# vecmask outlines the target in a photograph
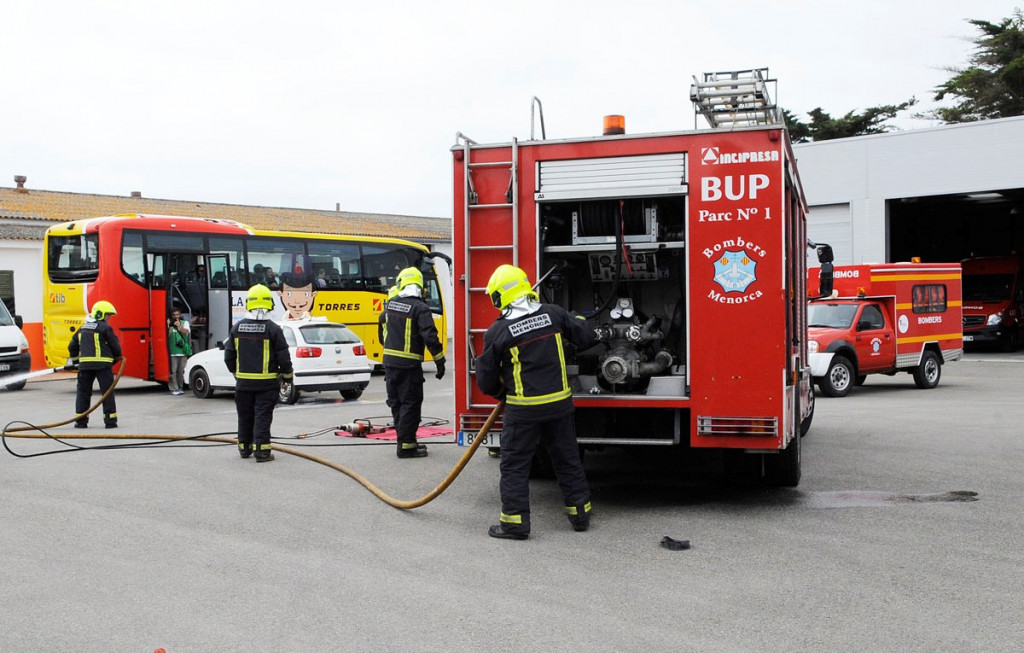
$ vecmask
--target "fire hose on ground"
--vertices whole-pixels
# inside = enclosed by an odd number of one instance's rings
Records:
[[[504,408],[505,402],[501,400],[494,408],[480,429],[473,443],[462,456],[451,471],[434,490],[418,499],[406,501],[395,499],[381,490],[362,475],[342,465],[326,459],[294,448],[273,444],[271,449],[318,463],[348,476],[360,484],[385,503],[396,508],[406,510],[421,507],[436,498],[445,491],[463,470]],[[36,439],[150,440],[167,441],[192,440],[214,442],[237,445],[238,439],[213,435],[198,436],[138,434],[83,434],[63,435],[57,439],[44,431],[66,425],[77,419],[88,415],[98,408],[114,389],[124,372],[124,357],[117,359],[121,364],[111,385],[93,405],[81,415],[56,423],[41,425],[29,425],[3,429],[0,434],[5,449],[13,455],[18,456],[7,446],[6,437]],[[66,369],[59,366],[49,371],[54,372]]]

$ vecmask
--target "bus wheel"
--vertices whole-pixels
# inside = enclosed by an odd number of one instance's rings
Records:
[[[845,356],[835,355],[826,373],[819,381],[819,386],[825,396],[834,397],[843,397],[849,393],[855,380],[855,376],[852,363]]]
[[[931,389],[938,385],[941,375],[941,365],[938,357],[934,351],[927,350],[923,353],[920,365],[913,372],[914,380],[917,387],[923,389]]]
[[[199,367],[192,370],[189,379],[189,386],[196,397],[202,399],[210,398],[214,393],[207,374],[203,368]]]
[[[790,442],[787,448],[776,454],[764,454],[764,481],[766,485],[776,487],[796,487],[799,483],[801,476],[801,437],[794,437]]]
[[[279,401],[282,403],[291,405],[297,403],[299,396],[299,392],[294,383],[288,382],[283,382],[280,384],[279,397]]]

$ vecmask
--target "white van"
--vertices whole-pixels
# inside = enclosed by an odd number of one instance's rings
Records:
[[[31,359],[28,341],[20,330],[23,323],[21,316],[12,316],[2,301],[0,301],[0,382],[4,376],[19,374],[26,374],[31,371]],[[25,387],[26,381],[22,380],[8,385],[0,385],[0,389],[9,390],[19,390]]]

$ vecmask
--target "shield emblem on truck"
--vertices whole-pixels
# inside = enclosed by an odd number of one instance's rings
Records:
[[[718,283],[725,292],[745,292],[748,286],[756,280],[756,263],[745,250],[734,251],[726,250],[722,256],[714,263],[715,269],[714,281]]]

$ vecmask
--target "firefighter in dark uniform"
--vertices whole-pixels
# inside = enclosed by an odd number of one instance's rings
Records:
[[[116,309],[109,301],[101,300],[94,304],[89,315],[79,330],[74,334],[69,345],[70,360],[67,368],[73,369],[76,363],[78,368],[76,398],[76,418],[74,424],[75,428],[86,428],[88,424],[88,416],[84,415],[91,403],[93,380],[98,381],[101,393],[107,393],[113,382],[112,366],[116,359],[123,356],[119,340],[109,322],[109,318],[116,314]],[[106,428],[114,428],[118,427],[116,404],[113,390],[103,400],[104,422]]]
[[[271,450],[271,427],[274,409],[278,401],[281,380],[290,382],[293,376],[293,369],[288,346],[281,327],[269,319],[274,304],[271,291],[266,285],[256,284],[249,289],[246,300],[247,316],[232,327],[229,340],[225,343],[224,354],[225,363],[235,376],[235,400],[238,419],[238,447],[241,458],[249,458],[255,452],[256,462],[266,462],[275,459]]]
[[[397,434],[397,458],[419,458],[427,455],[427,447],[416,442],[416,434],[420,424],[424,380],[422,368],[425,348],[429,350],[435,362],[437,379],[442,379],[445,374],[445,360],[431,311],[422,298],[423,276],[420,270],[411,267],[401,270],[396,279],[397,295],[389,300],[386,310],[383,357],[387,397]]]
[[[476,382],[482,391],[506,402],[500,445],[500,492],[502,505],[499,523],[490,527],[489,535],[496,538],[523,540],[530,534],[529,474],[533,458],[540,444],[544,444],[550,454],[570,523],[575,531],[587,531],[591,512],[590,492],[575,435],[574,408],[565,366],[564,343],[568,341],[580,349],[590,347],[600,336],[560,306],[539,302],[524,271],[511,265],[501,265],[492,274],[486,289],[492,303],[503,313],[484,334],[484,351],[476,360]]]

